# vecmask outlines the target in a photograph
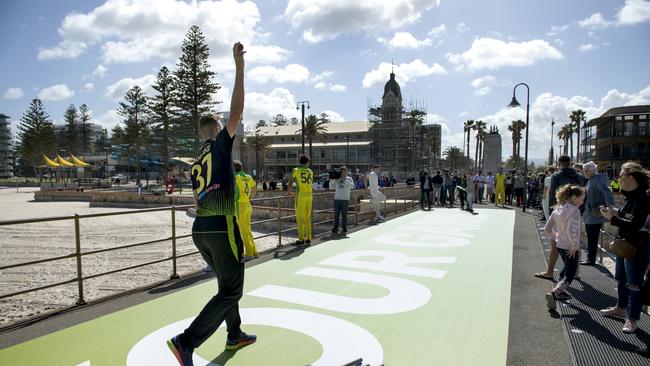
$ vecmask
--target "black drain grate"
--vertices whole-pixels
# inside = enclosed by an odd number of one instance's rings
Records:
[[[634,334],[626,334],[621,331],[625,320],[606,318],[600,315],[599,310],[607,307],[614,306],[616,302],[616,283],[613,277],[606,268],[599,266],[581,266],[580,271],[581,281],[574,281],[568,291],[573,298],[565,302],[558,302],[558,312],[561,316],[570,342],[575,362],[577,366],[605,365],[646,366],[650,365],[650,360],[637,352],[638,348],[650,346],[650,316],[642,313],[641,319],[638,323],[640,329]],[[543,223],[538,223],[538,229],[546,257],[550,248],[550,240],[543,235]]]

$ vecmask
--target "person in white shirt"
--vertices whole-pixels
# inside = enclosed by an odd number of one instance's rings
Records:
[[[492,174],[492,172],[488,172],[488,174],[485,178],[485,184],[487,193],[487,197],[486,198],[488,202],[494,202],[494,196],[495,178]]]
[[[548,166],[546,173],[546,177],[544,180],[544,184],[542,200],[542,204],[544,216],[545,220],[548,220],[550,215],[549,191],[551,182],[551,178],[555,171],[556,170],[554,166]]]
[[[473,177],[473,181],[475,185],[474,199],[474,203],[482,203],[483,199],[484,191],[485,176],[483,175],[482,171],[479,171],[478,174]]]
[[[380,206],[381,202],[386,200],[385,195],[380,191],[379,184],[379,176],[378,178],[379,165],[374,165],[372,170],[368,176],[369,185],[369,189],[371,197],[371,203],[376,215],[375,220],[377,223],[385,218],[381,215]]]
[[[334,202],[334,227],[331,232],[335,234],[338,232],[340,215],[342,218],[341,222],[342,226],[342,232],[343,234],[347,233],[347,218],[350,196],[350,192],[354,187],[353,179],[348,175],[347,167],[343,166],[340,168],[341,174],[338,179],[330,179],[329,186],[330,189],[335,189]]]

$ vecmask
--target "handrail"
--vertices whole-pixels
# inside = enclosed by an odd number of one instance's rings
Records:
[[[199,254],[197,249],[180,255],[176,250],[176,243],[178,239],[189,238],[191,234],[176,235],[176,211],[191,208],[195,205],[180,205],[154,208],[127,210],[101,213],[0,221],[0,226],[71,220],[74,224],[74,232],[75,250],[69,254],[0,266],[0,271],[4,270],[67,259],[76,259],[76,271],[75,278],[32,288],[24,289],[0,295],[0,300],[73,283],[78,283],[76,306],[85,305],[86,301],[84,297],[84,281],[116,273],[169,261],[173,263],[172,273],[170,279],[179,278],[176,263],[178,259]],[[84,219],[113,216],[137,214],[170,211],[171,215],[171,236],[112,247],[86,251],[82,251],[80,221]],[[171,240],[172,248],[172,255],[167,257],[99,273],[83,275],[83,258],[92,255],[126,249],[162,243]],[[250,200],[254,202],[273,200],[277,201],[277,207],[271,207],[253,206],[258,209],[272,209],[277,211],[277,217],[250,222],[252,226],[277,221],[278,225],[277,230],[269,233],[259,235],[253,238],[258,239],[273,236],[278,236],[278,247],[282,247],[282,234],[298,229],[295,225],[284,226],[283,221],[294,219],[296,214],[283,214],[294,209],[281,207],[281,200],[294,199],[296,195],[281,195],[283,196],[263,197]],[[418,188],[401,185],[400,187],[387,187],[382,189],[385,193],[400,192],[407,190],[406,194],[393,197],[387,197],[384,203],[384,210],[389,206],[394,207],[399,211],[400,207],[406,211],[411,206],[416,205],[419,201]],[[355,226],[364,221],[363,216],[373,212],[373,210],[361,210],[361,197],[356,198],[349,203],[354,208]],[[312,209],[313,214],[327,214],[332,216],[325,219],[312,223],[313,226],[320,225],[333,221],[333,208],[325,209]],[[333,195],[334,191],[313,193],[314,197]],[[0,327],[0,330],[24,322],[29,322],[31,317],[4,327]],[[63,311],[75,306],[74,305],[50,312],[55,313]],[[328,231],[314,236],[324,235]],[[129,293],[131,289],[122,292]]]

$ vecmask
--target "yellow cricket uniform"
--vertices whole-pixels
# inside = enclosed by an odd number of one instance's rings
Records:
[[[301,166],[293,169],[291,177],[297,183],[297,192],[295,202],[295,207],[298,236],[299,241],[307,240],[311,241],[312,237],[312,190],[313,174],[312,170],[305,166]]]
[[[504,206],[505,202],[505,187],[506,175],[503,173],[497,173],[495,176],[495,204],[498,205],[499,203]]]
[[[236,197],[237,221],[241,237],[243,242],[246,256],[254,256],[258,254],[256,248],[253,237],[251,226],[252,206],[250,202],[250,196],[255,186],[255,182],[252,177],[244,172],[239,172],[235,174],[236,192],[235,199]]]

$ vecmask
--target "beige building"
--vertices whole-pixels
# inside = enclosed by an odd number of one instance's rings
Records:
[[[351,172],[366,172],[370,170],[370,147],[372,142],[369,136],[370,125],[368,121],[355,121],[353,122],[331,122],[326,124],[327,136],[323,141],[313,141],[312,146],[311,167],[315,174],[323,173],[332,168],[342,165],[347,165]],[[261,127],[256,130],[259,135],[266,136],[271,144],[259,155],[260,172],[255,172],[257,176],[268,179],[280,179],[298,164],[298,159],[301,153],[301,125],[289,125],[274,127]],[[256,159],[254,150],[249,147],[246,161],[250,167],[246,170],[253,174],[256,164]],[[305,140],[305,154],[309,155],[309,142]]]

